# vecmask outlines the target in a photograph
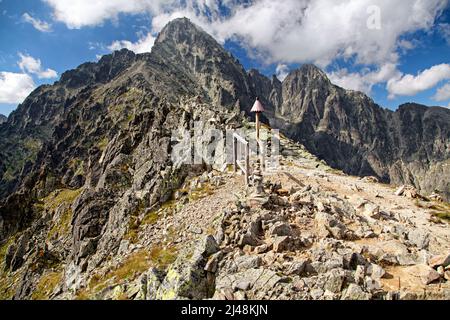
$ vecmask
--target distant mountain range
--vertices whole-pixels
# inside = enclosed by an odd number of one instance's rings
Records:
[[[113,137],[124,117],[131,117],[136,111],[125,105],[120,106],[121,110],[113,110],[112,104],[116,103],[111,92],[115,87],[117,100],[123,91],[136,90],[137,99],[145,100],[147,91],[162,101],[174,104],[183,96],[199,96],[212,105],[227,108],[239,107],[247,113],[255,97],[259,96],[268,109],[264,117],[273,127],[281,129],[287,136],[304,144],[307,149],[334,167],[355,175],[375,175],[383,181],[398,184],[412,184],[425,193],[438,191],[449,200],[450,196],[450,109],[410,104],[401,105],[395,112],[381,108],[363,93],[343,89],[332,84],[323,71],[310,64],[293,71],[281,83],[276,77],[268,78],[253,69],[247,72],[239,62],[209,35],[186,19],[176,19],[163,29],[150,53],[137,55],[125,49],[103,57],[98,63],[86,63],[73,70],[65,72],[56,84],[38,87],[11,115],[7,123],[0,131],[1,155],[3,160],[0,166],[1,185],[0,194],[3,198],[20,189],[31,174],[42,171],[43,159],[57,158],[56,164],[45,163],[46,170],[54,173],[55,184],[81,186],[87,177],[74,175],[64,159],[70,162],[77,158],[87,166],[93,150],[88,147],[104,137]],[[26,188],[36,188],[33,183]]]
[[[242,65],[213,38],[185,18],[172,21],[160,33],[151,52],[137,55],[125,49],[104,56],[96,63],[84,63],[77,68],[63,73],[59,81],[35,89],[0,127],[0,242],[2,246],[2,262],[11,271],[24,270],[19,280],[9,274],[2,277],[0,295],[20,299],[28,298],[35,292],[44,270],[65,270],[54,282],[61,284],[60,297],[71,297],[71,290],[79,288],[110,255],[119,251],[123,239],[130,239],[137,222],[159,205],[166,202],[183,183],[187,176],[204,172],[204,167],[176,167],[171,160],[171,130],[192,130],[195,121],[207,127],[213,117],[223,129],[234,121],[237,127],[243,125],[241,110],[248,114],[255,98],[259,97],[266,107],[264,121],[306,147],[309,151],[335,168],[354,175],[375,176],[385,182],[414,184],[422,193],[438,192],[450,200],[450,110],[413,104],[402,105],[395,112],[381,108],[363,93],[345,90],[332,84],[324,72],[310,64],[293,71],[281,82],[275,77],[267,78],[256,70],[246,71]]]

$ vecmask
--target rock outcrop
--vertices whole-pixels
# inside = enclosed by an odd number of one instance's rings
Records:
[[[234,192],[246,190],[240,179],[227,173],[225,163],[186,165],[170,157],[187,132],[192,136],[196,123],[203,129],[252,128],[245,114],[256,95],[267,105],[265,120],[305,146],[290,141],[281,152],[281,161],[295,154],[297,167],[313,163],[311,174],[320,174],[314,170],[331,170],[324,161],[351,174],[377,176],[371,179],[411,184],[421,191],[432,190],[448,198],[449,110],[405,104],[396,112],[384,110],[363,94],[344,90],[331,84],[324,73],[315,67],[307,65],[293,72],[281,83],[276,77],[269,79],[254,70],[248,72],[210,36],[186,19],[177,19],[166,26],[158,37],[151,53],[137,55],[125,49],[103,57],[96,63],[86,63],[63,74],[57,83],[38,87],[0,126],[0,297],[20,299],[113,299],[178,298],[199,299],[215,297],[239,298],[372,298],[381,293],[377,279],[383,277],[383,265],[412,266],[427,264],[418,258],[420,249],[426,254],[435,244],[435,235],[394,224],[387,229],[379,222],[396,218],[369,201],[360,201],[355,207],[348,199],[305,186],[295,192],[265,185],[269,200],[264,208],[255,211],[241,199],[234,199]],[[350,242],[373,237],[387,242],[369,262],[362,249],[355,249]],[[436,273],[419,266],[407,272],[418,273],[431,284],[448,278],[445,259],[439,266],[430,266]],[[309,256],[292,258],[286,253],[307,250]],[[196,138],[200,144],[210,143],[213,138],[203,135]],[[395,229],[395,240],[388,236]],[[288,295],[291,289],[299,294]]]
[[[362,93],[342,89],[332,84],[324,72],[312,65],[305,65],[291,72],[281,85],[275,82],[272,87],[267,87],[267,81],[259,81],[265,90],[259,94],[265,93],[266,101],[270,106],[269,121],[272,126],[279,128],[289,137],[304,144],[310,152],[325,160],[328,164],[349,174],[363,176],[375,176],[384,182],[396,184],[411,184],[423,192],[430,194],[436,191],[448,200],[450,196],[449,146],[450,136],[450,113],[448,109],[411,104],[402,105],[394,112],[380,107],[371,99]]]

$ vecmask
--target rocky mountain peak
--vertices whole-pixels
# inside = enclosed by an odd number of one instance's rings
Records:
[[[155,42],[155,45],[168,41],[173,41],[179,43],[191,40],[195,40],[200,37],[204,38],[208,38],[215,43],[215,40],[198,26],[193,23],[187,18],[178,18],[170,22],[162,29]]]
[[[0,114],[0,124],[1,124],[7,121],[7,117],[2,114]]]
[[[174,72],[188,81],[193,81],[198,88],[199,93],[216,105],[220,105],[230,107],[235,105],[239,101],[241,105],[245,105],[249,104],[248,98],[250,95],[248,81],[246,72],[242,65],[228,52],[210,35],[186,18],[182,18],[174,20],[164,27],[157,39],[151,53],[153,59],[159,64],[167,66]]]
[[[312,84],[331,84],[331,83],[325,72],[316,66],[312,64],[304,64],[299,68],[291,72],[286,78],[283,82],[292,82],[292,81],[296,82],[300,81],[305,87]]]

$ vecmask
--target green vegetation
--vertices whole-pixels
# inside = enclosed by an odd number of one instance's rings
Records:
[[[435,203],[428,208],[432,210],[433,210],[432,213],[434,216],[438,218],[443,220],[450,221],[450,203]]]
[[[102,151],[104,151],[106,148],[109,142],[108,138],[107,137],[104,137],[98,142],[97,147]]]
[[[170,247],[166,248],[162,247],[153,247],[150,252],[150,258],[153,264],[154,265],[161,269],[165,269],[176,260],[177,255],[177,251],[175,247]]]
[[[48,300],[58,284],[61,282],[62,276],[62,271],[52,271],[43,275],[40,279],[35,289],[32,294],[32,300]]]
[[[148,270],[152,266],[159,268],[166,268],[176,260],[177,251],[175,247],[154,246],[149,250],[143,249],[132,254],[122,263],[115,269],[107,271],[104,275],[94,274],[90,280],[87,287],[77,292],[77,299],[86,300],[92,298],[95,294],[100,292],[106,288],[112,286],[117,285],[126,281],[133,281],[141,274]]]
[[[82,188],[78,189],[62,189],[56,190],[51,193],[46,197],[40,200],[43,205],[44,209],[49,211],[53,211],[57,209],[61,205],[65,204],[66,205],[71,205],[74,201],[81,193],[83,189]]]
[[[73,214],[71,209],[70,208],[65,210],[57,222],[53,225],[48,234],[48,239],[52,239],[55,236],[66,235],[69,233],[70,229],[70,225],[72,218]]]
[[[0,300],[7,300],[12,298],[14,294],[15,290],[15,285],[17,282],[19,274],[12,275],[5,267],[5,258],[7,251],[11,244],[15,242],[19,235],[15,235],[4,242],[0,246]]]
[[[214,188],[211,184],[207,183],[205,183],[199,188],[197,188],[188,195],[188,198],[190,202],[196,201],[200,199],[202,199],[206,197],[214,194]]]
[[[84,161],[80,159],[76,158],[72,160],[71,160],[69,164],[69,167],[73,170],[75,175],[84,175]]]
[[[11,244],[15,242],[16,238],[17,237],[12,237],[7,240],[7,241],[0,245],[0,270],[4,270],[4,266],[3,266],[7,250]]]
[[[72,204],[75,200],[81,193],[83,189],[81,188],[76,190],[68,189],[60,189],[55,191],[51,193],[46,197],[38,201],[34,206],[35,210],[40,211],[47,211],[55,213],[55,212],[60,206],[64,206],[60,215],[57,219],[53,224],[47,236],[48,239],[51,239],[56,236],[65,235],[69,234],[70,228],[70,224],[72,219],[73,213],[71,207]]]
[[[0,300],[11,300],[14,295],[18,281],[19,281],[20,275],[19,273],[13,274],[15,275],[7,274],[4,270],[0,271]]]
[[[176,207],[176,201],[172,200],[165,203],[159,208],[151,211],[146,214],[140,222],[139,217],[145,209],[145,207],[142,202],[140,203],[130,216],[128,230],[124,237],[125,240],[128,240],[132,243],[136,243],[138,240],[139,230],[141,226],[146,225],[151,225],[156,223],[164,214],[169,215],[173,214]]]

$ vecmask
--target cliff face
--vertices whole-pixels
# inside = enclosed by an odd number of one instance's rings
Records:
[[[80,288],[98,267],[113,254],[117,253],[122,241],[136,238],[136,228],[170,197],[186,178],[202,172],[206,166],[186,167],[172,162],[173,143],[171,139],[173,130],[193,130],[194,122],[223,129],[230,126],[242,126],[243,120],[239,110],[247,112],[258,95],[266,106],[265,120],[333,166],[355,175],[376,175],[386,181],[412,183],[428,193],[436,189],[449,198],[450,110],[413,105],[403,105],[395,112],[382,109],[362,93],[347,91],[332,84],[321,70],[308,64],[294,71],[281,83],[276,77],[269,79],[254,69],[248,72],[211,37],[186,19],[176,19],[163,29],[150,53],[137,55],[125,49],[103,57],[98,63],[87,63],[63,74],[57,83],[37,88],[0,127],[0,238],[5,269],[21,277],[12,294],[17,298],[29,298],[46,271],[54,267],[63,274],[60,280],[62,292]]]
[[[450,170],[449,166],[450,150],[449,109],[423,106],[416,104],[406,104],[399,107],[395,112],[381,108],[371,99],[362,93],[343,89],[332,84],[324,72],[312,65],[304,65],[300,69],[292,71],[281,84],[276,78],[271,80],[255,71],[248,72],[253,94],[261,97],[268,109],[265,115],[272,126],[278,128],[289,137],[304,144],[309,151],[323,159],[329,164],[349,174],[362,176],[373,175],[385,182],[397,184],[412,184],[425,193],[438,192],[450,200]]]
[[[281,88],[275,86],[270,90],[275,90],[276,94],[271,93],[266,97],[281,96],[280,101],[271,104],[276,113],[269,118],[272,125],[279,128],[291,138],[301,142],[313,153],[326,161],[332,166],[350,174],[363,176],[374,175],[386,182],[413,184],[427,194],[437,190],[446,197],[450,197],[450,187],[449,183],[450,173],[448,165],[450,154],[449,110],[437,107],[431,108],[415,104],[402,105],[394,112],[381,108],[363,93],[345,90],[332,84],[321,70],[311,65],[306,65],[294,71],[283,81]]]

